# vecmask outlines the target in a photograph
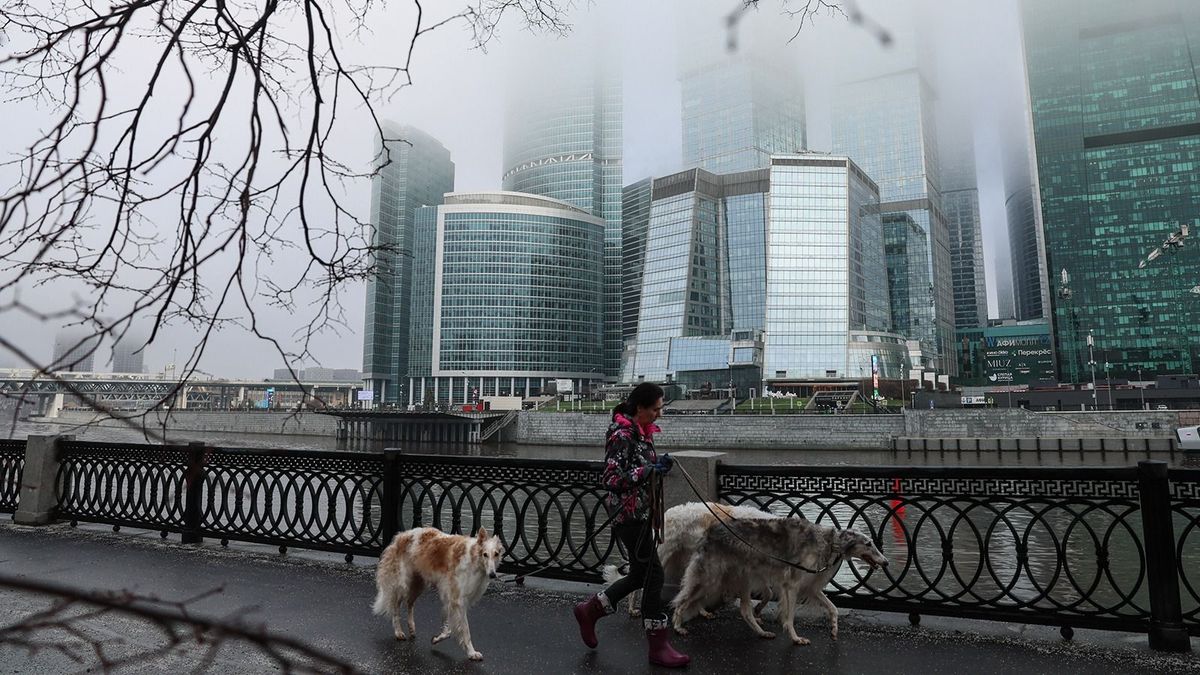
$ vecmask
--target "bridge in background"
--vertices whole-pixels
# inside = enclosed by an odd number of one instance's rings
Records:
[[[139,410],[165,405],[178,409],[222,410],[254,408],[267,399],[270,391],[271,407],[286,409],[317,400],[334,407],[348,407],[354,403],[357,391],[362,389],[362,382],[308,382],[190,377],[185,383],[167,374],[65,372],[48,375],[25,369],[0,369],[0,398],[21,400],[34,414],[53,417],[66,407],[85,406],[80,394],[114,409]]]

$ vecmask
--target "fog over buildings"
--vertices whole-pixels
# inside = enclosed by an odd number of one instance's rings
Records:
[[[508,22],[487,50],[471,49],[466,32],[450,28],[429,33],[416,48],[412,84],[380,107],[380,116],[424,130],[447,148],[455,167],[454,187],[459,191],[500,190],[505,171],[506,103],[518,88],[529,106],[561,95],[553,89],[539,93],[527,80],[528,64],[549,57],[577,63],[590,61],[620,78],[623,92],[623,182],[626,186],[646,177],[668,175],[686,168],[681,73],[705,62],[719,72],[748,57],[777,64],[771,77],[787,79],[794,71],[803,82],[807,147],[794,150],[832,151],[832,94],[841,83],[919,67],[936,91],[938,117],[966,124],[956,137],[973,145],[985,258],[999,267],[987,270],[989,316],[998,316],[996,288],[1008,259],[1007,200],[1013,163],[1028,168],[1028,131],[1015,0],[984,3],[950,3],[927,0],[864,0],[857,3],[872,25],[859,26],[838,15],[819,14],[789,41],[796,25],[779,14],[779,4],[768,2],[743,14],[731,34],[726,19],[741,3],[734,0],[679,0],[657,3],[623,0],[576,7],[568,17],[575,30],[564,36],[530,35],[515,21]],[[344,286],[339,330],[315,336],[310,345],[313,362],[328,368],[358,368],[362,363],[365,283]],[[222,376],[259,376],[282,364],[273,347],[232,327],[213,335],[201,369]],[[4,322],[3,330],[36,357],[48,360],[56,326],[34,321]],[[161,332],[142,357],[148,366],[170,361],[172,350],[195,344],[195,329],[177,324]],[[0,142],[2,153],[18,152],[40,113],[28,107],[17,109],[12,133]],[[264,308],[260,320],[285,342],[304,325],[288,311]],[[374,138],[365,125],[358,135],[343,133],[347,148],[369,166]],[[401,60],[403,50],[389,40],[377,39],[360,47],[376,60]],[[76,289],[29,288],[22,299],[55,303]],[[365,220],[371,209],[371,187],[364,181],[350,199]],[[280,269],[301,264],[297,257],[273,261]],[[881,43],[874,25],[884,28],[892,38],[889,44]],[[411,20],[398,11],[396,21]]]

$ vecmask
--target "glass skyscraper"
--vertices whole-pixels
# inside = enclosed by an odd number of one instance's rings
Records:
[[[964,137],[943,139],[942,203],[950,238],[955,329],[979,328],[986,325],[988,317],[981,217],[972,139]]]
[[[836,154],[848,156],[878,183],[885,227],[888,214],[905,213],[924,232],[928,240],[927,283],[919,279],[895,279],[901,286],[891,288],[893,309],[899,305],[901,295],[910,306],[925,305],[932,313],[931,320],[915,323],[925,312],[907,311],[908,323],[902,307],[893,318],[893,330],[921,343],[924,368],[953,375],[958,365],[954,357],[954,302],[950,240],[940,189],[940,168],[934,120],[933,93],[919,72],[913,69],[881,77],[842,85],[836,95],[833,110],[833,149]]]
[[[1148,373],[1197,372],[1198,298],[1188,292],[1200,275],[1200,253],[1191,244],[1140,269],[1137,262],[1183,223],[1195,223],[1200,195],[1200,84],[1194,55],[1200,42],[1200,4],[1186,0],[1150,0],[1134,3],[1117,0],[1061,0],[1057,2],[1023,1],[1021,5],[1026,67],[1030,94],[1055,341],[1062,376],[1078,381],[1087,353],[1086,336],[1093,335],[1095,360],[1110,363],[1110,374],[1116,377],[1136,376],[1139,369]]]
[[[623,189],[622,224],[622,338],[625,343],[636,336],[646,244],[646,239],[649,223],[653,178],[647,178],[627,186]]]
[[[871,377],[874,357],[882,377],[897,378],[904,374],[905,356],[903,337],[889,332],[890,322],[883,232],[879,212],[879,187],[848,158],[820,155],[772,157],[770,181],[770,207],[767,230],[764,380],[769,384],[800,380]]]
[[[603,273],[606,221],[568,203],[528,194],[501,192],[447,194],[444,206],[421,208],[415,217],[414,255],[427,262],[413,278],[409,403],[456,404],[496,395],[533,396],[545,391],[547,380],[572,379],[579,392],[602,381]]]
[[[723,174],[694,169],[653,180],[634,358],[622,374],[623,381],[676,379],[682,370],[708,373],[712,380],[744,379],[733,367],[759,364],[755,344],[765,333],[760,384],[773,386],[857,376],[861,366],[869,377],[871,356],[881,359],[884,377],[899,377],[905,360],[903,338],[889,332],[886,266],[878,206],[878,188],[848,159],[812,154],[772,156],[764,169]]]
[[[1036,189],[1032,184],[1025,183],[1010,193],[1006,200],[1006,209],[1012,265],[1012,281],[1014,317],[1019,320],[1029,320],[1042,318],[1049,304],[1044,239],[1035,199]]]
[[[739,53],[714,62],[683,62],[687,65],[681,74],[682,136],[683,166],[701,168],[716,173],[727,173],[766,167],[772,153],[793,153],[806,149],[805,103],[800,75],[783,60],[769,60],[750,53]]]
[[[919,225],[908,212],[889,212],[881,216],[885,245],[885,254],[891,314],[893,330],[914,338],[899,330],[899,326],[916,327],[928,326],[933,320],[933,308],[930,299],[931,282],[928,265],[928,251],[929,243],[926,230]],[[913,359],[917,363],[923,363],[928,355],[922,354],[920,359]],[[926,343],[921,343],[923,350]]]
[[[665,380],[668,373],[670,339],[677,337],[725,335],[722,312],[721,270],[725,245],[720,177],[700,169],[693,169],[654,180],[649,224],[647,232],[636,345],[636,361],[632,373],[635,378],[653,381]]]
[[[410,303],[410,289],[413,272],[413,226],[414,210],[424,206],[440,204],[444,194],[453,190],[454,166],[448,150],[436,139],[411,126],[385,122],[383,126],[387,153],[382,138],[376,141],[378,172],[373,180],[371,218],[374,229],[373,245],[388,247],[376,253],[374,274],[368,279],[364,328],[363,379],[367,388],[374,392],[375,402],[395,402],[403,398],[400,388],[408,372]]]
[[[510,85],[504,151],[503,189],[559,199],[605,220],[605,259],[603,372],[610,376],[618,375],[622,346],[622,243],[623,129],[622,80],[596,66],[544,60],[537,65],[537,72],[522,72],[520,80]]]

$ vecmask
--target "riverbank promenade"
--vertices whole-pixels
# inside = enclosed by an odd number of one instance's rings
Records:
[[[190,613],[213,618],[235,618],[310,644],[367,673],[614,673],[671,672],[647,666],[640,622],[618,613],[599,624],[600,648],[592,651],[581,644],[569,607],[595,587],[534,579],[525,586],[495,582],[469,615],[474,644],[485,656],[483,663],[470,663],[452,640],[431,647],[429,640],[440,624],[435,596],[427,593],[417,607],[418,640],[400,643],[393,639],[388,620],[370,614],[375,558],[356,558],[352,565],[331,554],[294,552],[282,557],[272,547],[235,544],[225,549],[214,543],[186,545],[160,540],[158,532],[124,529],[118,535],[98,526],[25,527],[0,523],[0,574],[100,591],[127,591],[168,601],[182,601],[219,590],[187,605]],[[1150,652],[1145,635],[1078,630],[1073,641],[1063,641],[1053,628],[927,617],[915,628],[900,614],[853,611],[842,616],[838,642],[830,642],[827,623],[802,611],[797,628],[813,645],[795,648],[784,638],[757,639],[731,609],[712,621],[696,620],[692,635],[674,641],[694,659],[687,673],[1055,673],[1200,673],[1200,655]],[[151,624],[132,621],[109,614],[85,622],[87,633],[111,639],[113,654],[161,645],[163,634]],[[88,663],[75,663],[51,649],[32,655],[10,644],[0,644],[0,661],[4,673],[86,672]],[[276,666],[249,644],[229,643],[217,652],[209,673],[276,673]],[[50,605],[51,597],[5,590],[0,591],[0,626],[7,626]],[[204,652],[193,646],[119,672],[190,672]]]

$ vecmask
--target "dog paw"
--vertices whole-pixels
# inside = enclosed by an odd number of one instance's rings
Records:
[[[801,637],[797,637],[792,639],[793,644],[797,646],[806,646],[811,644],[810,640],[806,638]]]
[[[642,612],[638,609],[634,608],[630,608],[628,614],[630,618],[639,618],[642,616]]]
[[[705,610],[700,610],[699,615],[707,620],[711,620],[716,618],[716,614],[712,612]]]
[[[468,658],[473,661],[483,661],[483,656],[479,651],[468,652]]]
[[[402,632],[397,632],[393,634],[395,635],[394,636],[397,641],[404,641],[407,639],[406,635]]]
[[[838,633],[834,630],[831,634],[831,639],[836,642],[838,639]]]
[[[685,628],[681,626],[675,626],[675,632],[677,635],[681,635],[685,636],[691,633]]]
[[[775,633],[767,631],[763,631],[759,636],[765,639],[773,639],[777,636]]]
[[[442,641],[449,637],[449,633],[443,633],[435,636],[431,639],[431,644],[437,644]]]

